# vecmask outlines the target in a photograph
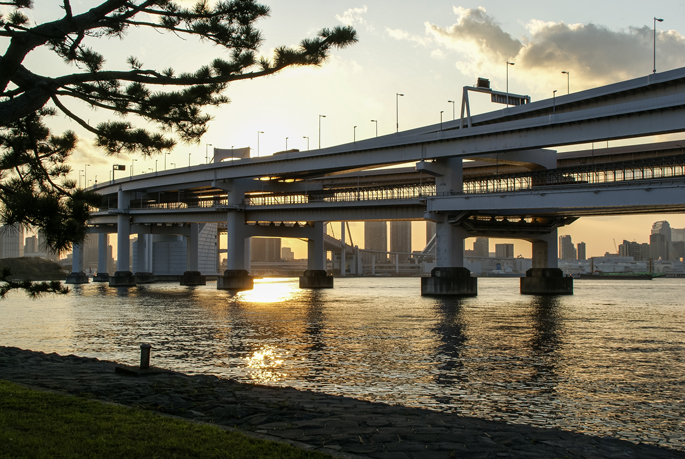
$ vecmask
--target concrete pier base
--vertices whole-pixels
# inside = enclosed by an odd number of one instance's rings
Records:
[[[89,283],[89,279],[86,273],[82,271],[80,272],[73,272],[68,275],[67,276],[65,282],[67,284],[82,284]]]
[[[557,268],[532,268],[526,271],[526,276],[520,279],[520,294],[545,295],[573,295],[573,279],[570,277],[565,277],[561,269]]]
[[[477,278],[471,276],[470,272],[467,268],[459,267],[436,267],[431,272],[431,277],[421,277],[421,296],[477,296]]]
[[[180,281],[180,285],[185,286],[189,286],[206,285],[206,276],[201,274],[201,272],[197,271],[185,271],[182,276]]]
[[[109,282],[110,278],[109,274],[107,273],[97,273],[93,278],[93,282]]]
[[[250,290],[254,288],[253,276],[249,276],[248,270],[226,270],[223,276],[217,278],[217,289],[222,290]]]
[[[136,272],[135,274],[135,278],[136,284],[145,284],[154,283],[155,281],[154,275],[153,273],[145,272]]]
[[[134,275],[129,271],[116,271],[114,276],[110,276],[109,283],[109,287],[127,287],[136,286],[136,279]]]
[[[299,281],[299,288],[310,288],[314,289],[327,288],[334,288],[334,277],[330,275],[324,270],[306,270],[303,276],[300,276]]]

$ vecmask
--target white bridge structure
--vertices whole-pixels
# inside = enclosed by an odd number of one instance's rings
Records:
[[[557,229],[583,216],[659,212],[678,212],[685,209],[685,141],[639,144],[638,138],[685,131],[685,67],[576,93],[506,108],[470,117],[468,124],[457,120],[313,151],[287,151],[265,157],[241,159],[137,175],[99,184],[92,188],[102,196],[102,207],[93,212],[89,221],[92,232],[117,234],[117,273],[108,280],[112,286],[132,285],[145,279],[145,266],[134,266],[137,276],[129,270],[129,235],[172,234],[188,237],[187,270],[181,284],[205,283],[198,264],[199,224],[220,223],[226,226],[227,268],[217,288],[251,288],[246,245],[251,237],[290,237],[308,240],[308,268],[301,280],[301,287],[333,287],[332,277],[326,275],[324,222],[344,221],[428,220],[436,223],[436,266],[430,278],[422,278],[422,294],[474,295],[477,291],[476,281],[463,266],[464,238],[478,236],[520,238],[533,244],[533,268],[521,282],[522,293],[572,293],[572,279],[563,278],[557,267]],[[558,147],[611,141],[628,140],[637,145],[558,153]],[[74,253],[74,274],[81,272],[78,246]],[[102,238],[99,274],[106,271]],[[409,164],[413,167],[387,168]]]

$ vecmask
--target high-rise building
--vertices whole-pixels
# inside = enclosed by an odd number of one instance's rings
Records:
[[[31,236],[25,238],[24,245],[24,256],[35,256],[36,252],[38,252],[37,248],[38,246],[38,240],[37,236]]]
[[[411,221],[390,221],[390,252],[400,252],[399,259],[399,263],[405,263],[409,260],[411,252]]]
[[[0,226],[0,258],[16,258],[24,256],[24,229],[19,225]]]
[[[577,259],[580,260],[585,260],[587,259],[586,250],[586,244],[583,242],[581,242],[577,244]]]
[[[559,237],[559,258],[563,260],[576,260],[577,258],[576,250],[573,243],[570,235],[563,235]]]
[[[477,257],[489,257],[489,238],[482,237],[478,237],[473,244],[474,255]]]
[[[671,228],[671,241],[674,242],[680,241],[685,242],[685,228],[678,229],[676,228]]]
[[[281,238],[251,238],[250,253],[251,253],[250,260],[256,262],[276,262],[280,260],[281,256]]]
[[[665,236],[667,242],[671,242],[672,238],[671,229],[670,225],[668,221],[659,221],[654,223],[651,230],[651,234],[661,234]]]
[[[381,262],[386,261],[388,255],[384,254],[388,251],[387,226],[387,222],[383,221],[370,221],[368,222],[364,222],[364,249],[369,250],[383,252],[376,254],[376,262]]]
[[[667,260],[669,255],[669,244],[666,237],[663,233],[652,233],[650,236],[650,257],[654,260]]]
[[[281,250],[281,258],[285,261],[293,261],[294,259],[294,253],[290,247],[282,247]]]
[[[496,244],[495,248],[496,258],[514,258],[514,244]]]

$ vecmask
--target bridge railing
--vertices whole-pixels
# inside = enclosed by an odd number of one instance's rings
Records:
[[[443,193],[446,195],[499,193],[534,190],[599,186],[632,181],[666,179],[685,176],[685,155],[672,156],[611,163],[591,164],[547,170],[480,176],[469,176],[464,178],[462,192]],[[265,194],[246,196],[243,203],[246,206],[264,206],[297,205],[320,203],[336,203],[362,201],[414,200],[438,195],[434,182],[428,179],[412,184],[363,187],[350,187],[300,193]],[[131,209],[155,209],[166,210],[204,208],[214,208],[228,205],[227,197],[223,195],[185,197],[181,195],[178,201],[170,202],[160,202],[153,199],[139,199],[131,202]],[[116,208],[111,205],[104,208]]]

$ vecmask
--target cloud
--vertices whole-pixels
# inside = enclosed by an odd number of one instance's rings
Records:
[[[345,25],[353,25],[357,24],[366,26],[367,30],[372,30],[373,28],[365,19],[363,15],[367,13],[368,9],[366,5],[359,8],[351,8],[347,10],[341,15],[336,15],[336,19]]]
[[[411,34],[401,29],[393,29],[386,27],[385,31],[388,36],[399,41],[410,41],[422,46],[427,46],[430,41],[430,39]]]
[[[563,89],[562,70],[571,72],[571,90],[575,91],[632,78],[650,73],[652,69],[653,31],[650,27],[631,27],[617,31],[598,24],[570,24],[532,20],[526,26],[527,36],[517,39],[506,32],[484,8],[467,9],[455,7],[454,12],[457,16],[457,22],[450,26],[443,27],[430,23],[425,23],[427,37],[457,57],[456,67],[467,76],[503,75],[505,62],[509,60],[517,63],[509,77],[525,83],[527,90],[547,94],[554,88]],[[685,37],[677,32],[672,31],[657,31],[657,70],[665,70],[685,66]]]

